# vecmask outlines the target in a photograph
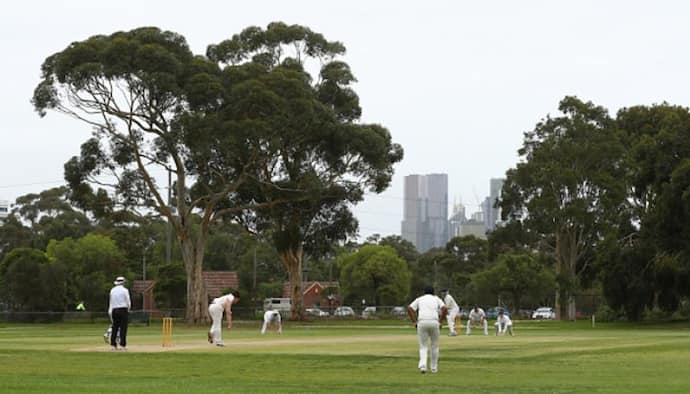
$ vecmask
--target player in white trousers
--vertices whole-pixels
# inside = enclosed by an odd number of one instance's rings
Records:
[[[238,302],[240,298],[238,292],[236,290],[230,294],[215,298],[208,308],[209,314],[212,320],[212,325],[208,333],[208,343],[214,343],[218,346],[224,346],[222,339],[222,323],[223,311],[226,315],[227,325],[228,330],[232,328],[232,306]]]
[[[512,323],[511,319],[501,311],[498,315],[495,323],[496,335],[508,333],[513,337]]]
[[[427,358],[429,350],[429,342],[431,349],[430,369],[432,373],[436,373],[438,369],[440,328],[442,320],[446,317],[447,309],[445,305],[441,299],[433,294],[435,290],[430,285],[424,288],[424,295],[417,298],[407,307],[407,313],[411,320],[415,325],[417,329],[419,345],[419,359],[418,368],[422,374],[427,372]]]
[[[469,313],[467,321],[467,329],[466,334],[469,335],[471,334],[471,328],[472,324],[481,324],[483,327],[484,335],[488,335],[488,324],[485,313],[483,309],[475,305],[473,309]]]
[[[264,320],[261,332],[262,336],[266,332],[267,328],[272,324],[276,325],[276,330],[278,334],[282,334],[282,329],[281,316],[279,312],[274,310],[267,310],[264,314]]]
[[[449,331],[449,336],[457,336],[457,332],[455,326],[455,321],[459,313],[459,307],[454,298],[450,294],[448,289],[443,289],[441,292],[442,299],[444,302],[448,311],[447,320]]]

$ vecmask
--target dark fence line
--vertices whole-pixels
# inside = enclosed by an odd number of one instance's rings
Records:
[[[0,322],[38,323],[68,322],[83,323],[88,323],[103,322],[106,324],[111,320],[107,312],[91,312],[87,311],[71,312],[28,312],[4,311],[0,313]],[[134,324],[141,323],[149,325],[153,314],[149,311],[135,310],[130,312],[129,318],[130,322]]]
[[[406,305],[396,306],[380,306],[354,305],[350,307],[345,306],[340,308],[317,307],[305,308],[305,315],[309,320],[330,319],[407,319]],[[102,322],[107,325],[110,319],[106,311],[72,311],[50,312],[32,312],[0,311],[0,322],[37,323],[66,322],[82,322],[87,323]],[[144,324],[149,325],[152,321],[156,322],[165,317],[171,317],[177,320],[185,320],[185,310],[178,308],[155,310],[134,310],[130,312],[130,322],[134,324]],[[578,318],[587,318],[596,312],[603,300],[600,295],[587,295],[577,294],[576,298]],[[263,319],[264,309],[255,307],[238,307],[233,308],[233,317],[237,320],[259,320]],[[513,318],[521,319],[530,319],[532,309],[524,309],[519,311],[511,311]],[[465,318],[471,306],[462,306],[461,318]],[[289,311],[280,311],[284,318],[289,318]]]

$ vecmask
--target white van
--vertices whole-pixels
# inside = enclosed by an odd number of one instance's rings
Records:
[[[264,311],[273,310],[278,311],[282,317],[288,317],[290,313],[291,309],[291,298],[266,298],[264,301]]]

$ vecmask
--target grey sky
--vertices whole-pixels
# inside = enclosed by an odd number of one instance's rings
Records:
[[[20,195],[61,185],[63,163],[78,152],[80,144],[90,135],[87,125],[53,112],[41,120],[29,104],[44,59],[76,40],[142,26],[155,26],[184,35],[195,53],[203,54],[208,44],[220,42],[250,25],[266,26],[271,21],[301,24],[347,45],[346,60],[359,80],[355,87],[363,108],[363,121],[384,124],[405,150],[405,160],[397,166],[392,187],[381,196],[370,196],[355,209],[362,236],[399,234],[402,214],[403,175],[441,172],[449,174],[449,199],[462,201],[472,213],[489,191],[489,178],[500,177],[516,163],[522,135],[548,113],[556,114],[558,100],[569,94],[603,105],[613,112],[625,106],[666,102],[686,106],[690,99],[688,85],[690,25],[687,21],[690,6],[680,1],[502,1],[472,2],[450,1],[254,1],[129,1],[105,2],[93,1],[23,1],[4,4],[0,17],[0,35],[2,90],[0,94],[0,199],[13,200]]]

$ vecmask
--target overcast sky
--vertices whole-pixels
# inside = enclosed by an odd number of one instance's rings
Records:
[[[63,165],[90,135],[87,125],[52,111],[41,120],[29,102],[40,75],[40,66],[46,57],[65,48],[69,43],[97,35],[144,26],[155,26],[184,35],[195,54],[204,54],[208,44],[220,42],[250,25],[264,26],[273,21],[305,25],[329,39],[341,41],[348,47],[344,58],[358,79],[355,88],[360,98],[365,122],[383,124],[405,151],[404,161],[398,165],[392,187],[381,195],[370,195],[355,210],[362,236],[399,234],[403,202],[403,177],[410,174],[447,173],[449,177],[449,200],[464,203],[470,213],[478,210],[478,204],[489,192],[489,178],[502,176],[517,163],[522,136],[547,114],[556,114],[558,101],[568,94],[606,106],[612,113],[625,106],[666,102],[686,106],[690,100],[688,43],[690,39],[690,6],[681,1],[414,1],[235,1],[23,1],[5,3],[0,13],[1,85],[0,94],[0,200],[13,200],[18,196],[63,184]]]

